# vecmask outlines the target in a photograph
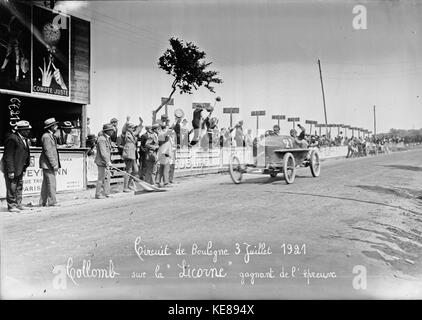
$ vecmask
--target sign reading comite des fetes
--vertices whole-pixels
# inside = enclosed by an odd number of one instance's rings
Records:
[[[57,176],[57,191],[69,191],[84,190],[84,153],[68,153],[60,153],[60,159],[61,167],[58,171]],[[39,168],[39,162],[40,152],[32,152],[31,155],[30,165],[25,172],[23,179],[23,195],[28,195],[40,193],[41,189],[43,176],[42,169]],[[4,179],[0,179],[0,198],[5,198],[6,194],[5,182]],[[0,152],[0,159],[4,155]]]

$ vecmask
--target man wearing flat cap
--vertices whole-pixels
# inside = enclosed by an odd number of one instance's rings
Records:
[[[118,119],[114,118],[113,117],[110,121],[110,124],[113,126],[114,130],[113,132],[110,132],[110,138],[112,142],[116,144],[117,143],[118,133]]]
[[[143,156],[142,177],[144,181],[150,184],[154,184],[157,171],[157,152],[159,147],[158,142],[158,136],[157,131],[159,127],[158,123],[153,125],[146,127],[147,132],[141,136],[141,149],[143,152]]]
[[[41,206],[58,206],[56,195],[56,177],[58,170],[60,167],[60,161],[55,134],[58,128],[57,122],[54,118],[50,118],[44,121],[44,129],[45,131],[41,139],[42,150],[39,161],[39,165],[43,172],[43,180],[41,190]]]
[[[28,137],[29,137],[31,127],[28,121],[21,120],[17,122],[14,132],[10,134],[5,142],[4,156],[3,157],[4,174],[7,192],[6,197],[9,212],[18,212],[25,209],[22,205],[23,175],[30,163],[30,153]]]
[[[111,142],[111,138],[110,138],[114,131],[114,126],[111,124],[104,124],[103,129],[100,133],[97,142],[97,151],[96,155],[95,162],[98,168],[98,178],[96,188],[95,199],[104,199],[105,197],[109,197],[110,191],[110,173],[108,169],[111,167],[111,148],[112,150]],[[105,191],[103,196],[102,191]]]

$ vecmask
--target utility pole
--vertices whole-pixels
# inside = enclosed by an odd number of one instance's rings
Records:
[[[376,133],[377,135],[376,126],[376,107],[374,104],[373,108],[374,122],[374,137],[376,140]]]
[[[325,97],[324,89],[323,85],[322,74],[321,68],[320,59],[318,59],[318,63],[320,76],[321,85],[323,101],[324,111],[325,122],[326,128],[326,133],[328,136],[328,130],[327,123],[328,125],[327,118],[326,106]]]

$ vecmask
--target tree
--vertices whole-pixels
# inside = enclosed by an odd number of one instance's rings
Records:
[[[199,50],[199,48],[191,42],[183,43],[183,41],[173,37],[169,40],[171,48],[167,49],[159,59],[158,66],[174,78],[171,88],[171,92],[166,100],[161,103],[157,109],[153,111],[153,123],[156,119],[156,115],[162,107],[166,105],[178,88],[181,94],[187,93],[191,95],[193,89],[197,90],[199,87],[203,86],[214,93],[214,89],[213,84],[219,84],[223,82],[220,78],[216,77],[219,72],[207,70],[207,69],[211,64],[211,62],[204,62],[206,56],[205,52]]]

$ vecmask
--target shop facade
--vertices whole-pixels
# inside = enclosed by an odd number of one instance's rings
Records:
[[[71,133],[74,142],[72,147],[60,148],[59,152],[62,166],[57,177],[58,191],[83,190],[86,186],[86,158],[88,149],[86,148],[87,108],[90,102],[91,30],[90,22],[65,14],[54,11],[46,7],[27,2],[0,2],[0,19],[8,27],[0,35],[0,112],[0,159],[3,155],[5,138],[18,120],[28,120],[33,128],[31,136],[31,164],[24,176],[24,195],[39,193],[42,179],[42,171],[38,166],[38,160],[41,152],[40,143],[45,120],[54,117],[60,124],[68,120],[73,126]],[[5,196],[4,179],[0,179],[0,199]]]

